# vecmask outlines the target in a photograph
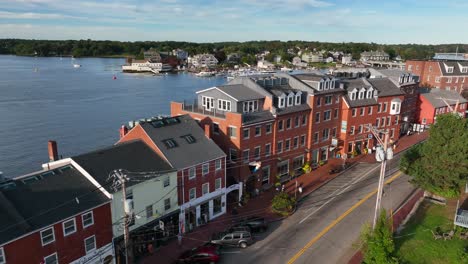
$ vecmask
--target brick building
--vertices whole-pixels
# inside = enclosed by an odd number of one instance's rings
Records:
[[[400,88],[387,78],[375,78],[371,79],[360,78],[356,79],[343,80],[343,83],[347,93],[343,98],[342,110],[341,137],[343,149],[339,152],[348,154],[348,155],[365,153],[366,149],[372,149],[377,143],[376,139],[371,135],[370,130],[367,126],[374,126],[378,128],[387,129],[391,139],[395,140],[399,138],[400,132],[400,117],[401,105],[404,99],[404,95]]]
[[[300,75],[292,76],[284,74],[268,75],[237,78],[226,85],[214,87],[197,92],[197,101],[186,103],[171,102],[171,115],[178,115],[187,113],[199,121],[202,126],[208,125],[213,132],[213,139],[228,155],[228,174],[234,182],[243,182],[247,192],[253,193],[262,188],[268,188],[276,181],[276,176],[282,181],[289,179],[292,172],[299,173],[304,161],[328,160],[333,134],[339,130],[339,110],[341,89],[336,88],[336,80],[327,76],[309,75]],[[261,160],[261,171],[254,173],[250,172],[249,163]],[[318,135],[311,133],[313,129],[320,131]],[[313,123],[313,117],[317,118],[317,122]],[[317,137],[312,140],[313,135]]]
[[[434,61],[412,60],[408,60],[406,63],[406,70],[411,73],[420,76],[420,80],[421,86],[425,87],[438,88],[446,90],[451,90],[460,93],[464,90],[468,89],[468,61]]]
[[[177,170],[178,199],[180,207],[179,224],[180,231],[184,232],[186,228],[191,229],[221,215],[226,212],[226,155],[211,139],[211,130],[204,131],[188,114],[175,117],[150,119],[146,121],[140,121],[127,132],[121,133],[122,137],[117,144],[138,139],[144,142],[173,167]]]
[[[45,170],[4,181],[0,183],[0,240],[0,263],[16,264],[35,263],[114,263],[114,253],[112,241],[112,228],[110,198],[98,191],[93,183],[81,175],[78,169],[71,164],[67,164],[50,170]]]
[[[461,95],[454,91],[449,91],[441,89],[431,89],[425,88],[422,89],[419,97],[418,108],[419,108],[418,123],[424,125],[429,125],[434,123],[438,115],[452,113],[455,108],[457,113],[458,112],[461,116],[466,117],[468,112],[467,109],[467,105],[468,100],[464,99]]]

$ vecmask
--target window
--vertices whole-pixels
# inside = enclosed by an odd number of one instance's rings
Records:
[[[63,228],[64,236],[67,236],[71,234],[76,232],[76,223],[74,218],[67,221],[63,222]]]
[[[217,178],[215,181],[215,190],[221,189],[222,181],[222,179],[221,178]]]
[[[362,108],[361,106],[360,111],[360,115],[363,116],[364,116],[365,111],[363,106]]]
[[[380,113],[381,112],[381,108],[382,104],[380,103],[379,102],[377,112]]]
[[[242,154],[243,162],[245,163],[249,163],[249,154],[250,150],[248,149],[244,150],[243,150]]]
[[[220,197],[218,197],[213,199],[213,214],[217,214],[221,213],[223,208],[222,205],[222,198]]]
[[[91,237],[85,239],[84,243],[85,245],[85,250],[87,254],[92,251],[96,249],[96,245],[95,236],[91,236]]]
[[[243,112],[246,113],[250,112],[254,112],[258,110],[258,101],[256,100],[252,101],[247,101],[243,102]]]
[[[285,140],[285,151],[289,151],[290,149],[290,139],[289,138]]]
[[[164,200],[164,205],[165,211],[166,211],[170,210],[171,206],[171,203],[170,198],[168,198]]]
[[[300,145],[303,146],[305,146],[305,139],[306,135],[301,135],[300,141]]]
[[[265,131],[266,129],[266,134],[270,134],[272,131],[272,124],[270,123],[271,124],[266,124],[266,128]]]
[[[355,108],[353,108],[352,111],[352,116],[355,117],[357,112]]]
[[[390,137],[393,138],[394,136],[395,129],[393,127],[390,132]]]
[[[256,137],[261,136],[261,126],[256,126],[255,129],[255,135]]]
[[[357,134],[358,133],[359,134],[363,132],[363,126],[361,125],[359,125],[358,130]]]
[[[202,166],[202,175],[207,175],[209,172],[209,163],[204,163]]]
[[[294,97],[291,95],[289,96],[288,97],[287,103],[288,101],[287,106],[293,106],[294,104]]]
[[[308,116],[304,115],[302,117],[302,126],[305,126],[307,123],[307,117]]]
[[[321,104],[321,99],[319,96],[317,99],[317,103],[316,104],[318,108]]]
[[[258,146],[254,148],[254,159],[256,160],[260,159],[260,152],[261,148],[262,147]]]
[[[386,122],[386,118],[384,117],[382,117],[381,124],[382,127],[385,127]]]
[[[219,129],[219,124],[215,123],[213,123],[213,133],[219,135],[220,127]]]
[[[355,127],[353,126],[351,126],[350,130],[350,134],[353,135],[355,131]]]
[[[189,168],[188,173],[189,175],[189,179],[194,179],[196,176],[196,171],[195,167],[190,167],[192,168]]]
[[[408,65],[408,71],[412,71],[413,65]]]
[[[147,218],[151,218],[153,215],[153,206],[151,205],[147,206],[146,207],[146,216]]]
[[[250,135],[250,128],[244,128],[243,131],[243,139],[249,139]]]
[[[453,73],[453,71],[454,67],[447,67],[447,73]]]
[[[266,145],[265,143],[265,156],[270,156],[271,154],[271,143],[267,143]]]
[[[437,76],[435,79],[436,84],[437,83],[440,83],[440,76]]]
[[[288,118],[286,121],[286,129],[290,129],[291,127],[291,118]]]
[[[297,116],[295,118],[295,127],[299,127],[300,123],[299,118],[301,117]]]
[[[336,98],[335,103],[339,103],[340,99],[339,95],[338,97],[337,95]]]
[[[293,148],[296,149],[299,147],[299,138],[297,135],[295,138],[294,136],[293,143]]]
[[[316,112],[318,113],[315,113],[315,123],[319,123],[320,121],[320,112]]]
[[[338,113],[339,109],[337,108],[335,109],[334,110],[334,117],[335,119],[338,118]]]
[[[211,111],[213,107],[214,109],[215,107],[214,102],[214,98],[203,96],[202,97],[202,106],[204,106],[206,110]]]
[[[422,124],[426,124],[427,121],[426,118],[423,118],[422,120]]]
[[[233,162],[237,162],[238,157],[237,150],[232,148],[230,148],[229,151],[229,160]]]
[[[48,256],[44,258],[44,264],[58,264],[58,260],[57,253],[53,253],[53,254]],[[1,261],[0,263],[2,263]]]
[[[278,123],[278,129],[279,131],[283,131],[283,127],[284,129],[283,124],[283,120],[279,120]]]
[[[209,183],[204,183],[202,186],[202,195],[208,194],[209,192]]]
[[[40,232],[42,244],[43,246],[51,243],[55,241],[55,239],[53,227],[50,227],[50,228],[43,230]]]
[[[221,169],[222,167],[222,161],[221,159],[217,159],[216,161],[215,159],[215,169],[216,171]]]
[[[231,111],[231,102],[226,100],[218,99],[218,110],[227,111]]]
[[[429,66],[429,70],[428,68],[429,72],[432,72],[432,66]]]
[[[277,151],[275,152],[279,153],[282,153],[283,145],[283,141],[278,141],[277,144]]]
[[[329,139],[329,133],[330,129],[328,128],[327,128],[323,130],[322,133],[322,141]]]
[[[91,210],[90,212],[88,212],[82,215],[82,220],[83,228],[85,228],[94,224],[93,213]]]
[[[189,191],[189,200],[192,200],[196,198],[196,188],[191,188]]]
[[[269,165],[262,168],[262,184],[265,185],[263,184],[267,184],[269,183],[270,173],[270,167]]]
[[[284,108],[285,106],[285,98],[283,97],[279,97],[279,103],[278,104],[279,108]]]
[[[284,160],[286,161],[279,162],[277,166],[277,176],[283,177],[282,176],[288,175],[289,171],[289,160]]]
[[[295,99],[295,103],[296,105],[300,105],[301,101],[301,94],[296,94]]]
[[[387,126],[390,126],[391,124],[391,116],[388,116],[387,121]]]
[[[328,111],[324,111],[324,113],[323,120],[326,121],[331,120],[331,110],[326,110]]]
[[[195,138],[191,135],[186,135],[181,137],[184,138],[188,144],[192,144],[196,142]]]
[[[164,187],[168,187],[170,184],[170,177],[168,176],[167,175],[164,179],[163,184]]]
[[[371,115],[372,113],[372,111],[373,107],[371,106],[369,106],[368,109],[368,115]]]
[[[326,96],[325,99],[325,105],[329,105],[332,104],[332,95],[328,95],[330,96]]]
[[[295,157],[292,162],[292,167],[294,170],[298,170],[299,169],[303,166],[304,162],[304,157],[302,154],[301,156]]]
[[[0,264],[5,264],[6,262],[5,254],[4,251],[3,247],[0,247]]]
[[[452,83],[452,77],[447,77],[447,83]]]
[[[228,129],[228,133],[231,138],[236,138],[237,136],[237,128],[235,127],[229,126]]]
[[[382,110],[384,113],[387,112],[387,107],[388,103],[386,101],[383,105],[383,110]]]
[[[163,140],[163,142],[168,149],[177,147],[177,144],[174,139],[166,139],[168,140]]]
[[[314,134],[314,143],[318,143],[319,139],[319,134],[320,133],[316,132]]]

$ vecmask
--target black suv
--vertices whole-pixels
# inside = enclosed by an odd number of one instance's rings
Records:
[[[246,248],[249,245],[253,243],[253,239],[250,232],[242,231],[235,231],[237,232],[222,233],[217,235],[214,240],[213,238],[211,241],[212,244],[224,246],[237,246],[242,248]]]
[[[250,228],[251,232],[263,232],[267,230],[268,226],[264,218],[260,217],[253,216],[244,219],[233,225],[231,228],[247,227]]]

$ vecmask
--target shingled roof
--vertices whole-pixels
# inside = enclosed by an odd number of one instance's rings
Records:
[[[97,206],[109,203],[111,200],[100,191],[72,165],[67,165],[56,169],[41,171],[0,183],[0,245],[24,235],[44,228],[80,213],[85,212]]]

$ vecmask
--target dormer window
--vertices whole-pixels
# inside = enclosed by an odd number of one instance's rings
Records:
[[[391,101],[390,111],[390,115],[396,115],[400,113],[401,101],[399,98],[396,98]]]
[[[367,94],[366,98],[371,98],[372,96],[372,91],[370,88],[367,92]]]
[[[331,83],[327,80],[325,81],[325,85],[324,89],[327,90],[329,89],[329,84]]]
[[[447,67],[447,73],[453,73],[454,67]]]
[[[285,106],[286,100],[285,95],[281,95],[279,98],[278,105],[279,108],[284,108]]]
[[[301,94],[303,93],[299,92],[295,95],[295,105],[300,105],[301,103]]]
[[[365,90],[366,89],[362,88],[359,93],[359,99],[364,99]]]
[[[349,96],[351,100],[355,100],[356,98],[356,92],[354,91],[352,92],[351,93],[350,91]]]
[[[468,73],[468,67],[462,67],[461,70],[462,73]]]
[[[258,100],[254,100],[252,101],[247,101],[243,102],[243,112],[245,113],[252,112],[256,112],[258,109]]]
[[[323,78],[322,81],[321,79],[319,85],[318,90],[321,91],[322,91],[324,84]]]
[[[376,99],[378,96],[378,91],[377,90],[373,90],[373,95]]]

